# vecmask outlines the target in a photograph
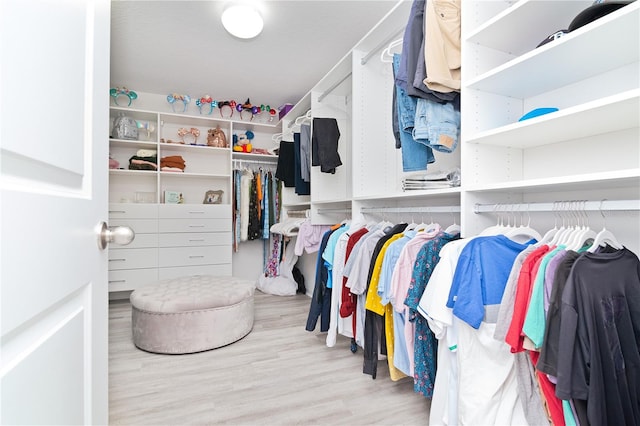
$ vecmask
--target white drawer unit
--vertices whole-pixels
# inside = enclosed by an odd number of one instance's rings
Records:
[[[188,266],[176,267],[167,267],[159,268],[158,272],[159,274],[158,279],[161,280],[189,276],[206,275],[227,276],[231,276],[232,272],[231,264],[207,265]]]
[[[122,249],[110,249],[109,254],[109,270],[136,269],[158,267],[158,248],[130,249]]]
[[[161,266],[183,266],[231,263],[231,252],[226,246],[199,246],[195,247],[184,247],[160,248],[158,252]]]
[[[232,236],[231,232],[213,232],[209,233],[160,233],[158,247],[175,247],[198,246],[209,246],[218,245],[227,246],[232,243]]]
[[[122,203],[113,203],[109,205],[110,219],[110,226],[130,226],[136,234],[134,241],[130,245],[109,249],[109,292],[129,291],[159,279],[208,274],[229,276],[232,272],[232,230],[231,209],[229,205],[169,205]]]
[[[153,268],[126,270],[110,270],[108,276],[109,292],[125,291],[132,290],[147,284],[158,280],[158,268]]]

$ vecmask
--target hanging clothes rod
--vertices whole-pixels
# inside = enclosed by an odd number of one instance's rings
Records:
[[[531,212],[535,211],[539,212],[562,211],[609,211],[640,210],[640,200],[606,200],[596,201],[574,200],[565,200],[551,203],[509,203],[487,204],[475,204],[474,209],[474,213],[502,213],[507,209],[511,209],[508,211],[523,212]]]
[[[404,33],[405,28],[401,28],[396,32],[394,32],[391,36],[387,38],[373,49],[368,52],[361,60],[361,65],[365,65],[371,57],[375,55],[381,48],[389,44],[395,40],[399,35]]]
[[[233,159],[233,163],[236,164],[242,165],[242,163],[255,164],[270,166],[276,166],[277,161],[278,157],[276,156],[275,155],[273,160],[256,160],[246,159],[248,160],[242,159]]]
[[[353,210],[350,208],[336,208],[334,209],[318,209],[315,211],[319,214],[323,214],[342,213],[349,213]]]
[[[287,210],[287,216],[291,218],[309,218],[310,216],[310,212],[309,208],[304,210]]]
[[[364,207],[360,209],[361,213],[459,213],[461,210],[460,206],[434,206],[428,207],[423,206],[419,207],[383,207],[379,208],[373,207]]]
[[[350,71],[349,73],[336,83],[331,86],[330,88],[325,91],[319,96],[317,101],[320,102],[329,94],[341,84],[350,77],[352,73]]]

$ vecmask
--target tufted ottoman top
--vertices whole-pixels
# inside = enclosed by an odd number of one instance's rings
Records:
[[[231,277],[225,277],[206,275],[200,275],[159,281],[134,290],[130,297],[131,304],[139,310],[162,313],[174,313],[208,309],[233,305],[253,296],[256,285],[253,281]]]

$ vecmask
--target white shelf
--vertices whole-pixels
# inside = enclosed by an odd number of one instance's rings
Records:
[[[159,143],[158,145],[161,149],[172,150],[181,150],[181,151],[194,149],[195,150],[202,149],[207,150],[211,150],[211,152],[216,151],[222,154],[230,152],[230,148],[223,148],[213,147],[205,145],[196,145],[173,143]]]
[[[581,1],[573,0],[563,1],[557,0],[553,1],[553,13],[549,12],[548,3],[534,0],[521,0],[486,22],[466,37],[466,42],[475,43],[517,56],[521,55],[535,48],[547,36],[559,30],[567,29],[572,19],[581,11],[594,3],[590,0]],[[535,21],[535,25],[530,24]]]
[[[461,187],[453,187],[451,188],[425,190],[412,190],[390,195],[383,195],[360,197],[354,197],[354,201],[394,201],[418,199],[442,198],[443,196],[448,197],[459,197],[461,191]]]
[[[154,170],[138,170],[118,169],[109,169],[109,174],[117,176],[137,176],[135,177],[144,176],[155,177],[158,172]]]
[[[236,152],[232,152],[232,156],[233,160],[244,161],[253,161],[269,163],[277,163],[279,157],[275,155],[257,154]]]
[[[531,119],[472,135],[466,142],[474,144],[484,144],[525,148],[550,144],[568,140],[581,138],[593,135],[640,127],[640,88],[565,109]]]
[[[464,83],[469,88],[515,98],[523,99],[568,85],[638,61],[640,57],[640,3],[635,2],[580,28],[561,38],[524,54],[515,59],[495,68]],[[597,55],[593,52],[597,48]]]
[[[159,171],[160,175],[164,178],[168,177],[185,178],[230,178],[230,174],[217,174],[201,173],[179,172],[167,172]]]
[[[588,191],[603,189],[640,188],[640,169],[631,169],[612,172],[592,173],[562,177],[545,178],[498,183],[467,186],[464,187],[465,191],[472,192],[487,192],[510,193],[518,192],[527,193],[537,192]]]
[[[110,146],[122,147],[143,148],[154,148],[158,145],[156,141],[131,140],[116,139],[110,138],[109,140]]]

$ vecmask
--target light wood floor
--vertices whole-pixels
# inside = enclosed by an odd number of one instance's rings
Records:
[[[331,349],[325,346],[325,333],[305,331],[310,298],[303,295],[285,297],[269,295],[256,291],[254,328],[250,334],[234,344],[213,350],[189,355],[163,355],[144,352],[133,346],[131,334],[131,308],[128,302],[111,302],[109,312],[109,388],[110,424],[135,425],[174,425],[197,424],[228,425],[427,425],[429,400],[413,392],[413,382],[410,377],[394,382],[390,380],[386,361],[380,361],[376,380],[362,373],[362,350],[351,353],[349,339],[339,335],[337,345]]]

